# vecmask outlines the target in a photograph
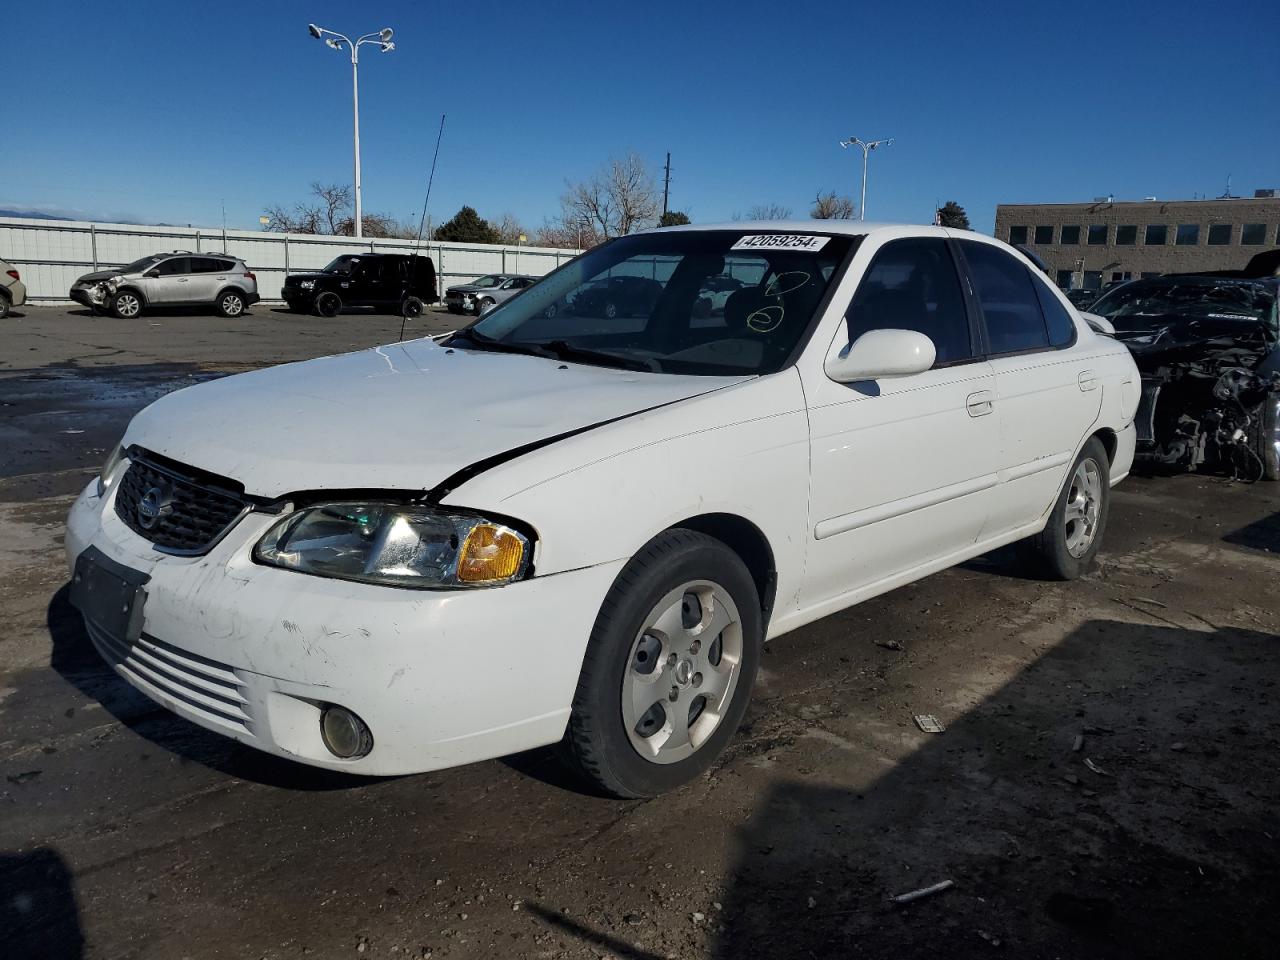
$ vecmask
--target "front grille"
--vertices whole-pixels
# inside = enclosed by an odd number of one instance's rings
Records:
[[[186,708],[217,725],[247,731],[251,718],[242,685],[234,669],[217,661],[184,651],[145,634],[132,645],[111,635],[92,621],[86,620],[86,627],[91,639],[101,656],[144,692],[158,692],[178,701]]]
[[[135,532],[163,551],[185,555],[198,555],[207,552],[249,508],[250,504],[233,482],[167,462],[159,463],[144,454],[130,450],[130,465],[121,480],[115,500],[115,510],[120,519]]]

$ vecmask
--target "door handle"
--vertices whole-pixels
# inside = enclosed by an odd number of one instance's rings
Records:
[[[969,394],[966,400],[966,407],[968,414],[972,417],[984,416],[992,413],[994,396],[992,391],[984,390]]]
[[[184,283],[189,282],[189,278],[179,278],[178,277],[177,282],[182,283]]]
[[[1096,389],[1098,385],[1098,381],[1096,373],[1091,370],[1084,370],[1078,374],[1078,384],[1081,391],[1087,392]]]

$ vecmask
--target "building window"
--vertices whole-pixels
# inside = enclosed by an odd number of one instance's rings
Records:
[[[1151,271],[1145,271],[1140,274],[1141,279],[1151,279],[1159,277],[1163,275],[1159,272]]]
[[[1145,229],[1145,245],[1167,245],[1167,225],[1159,224],[1148,224]]]
[[[1026,245],[1028,238],[1028,226],[1011,226],[1009,229],[1009,243],[1013,245]]]
[[[1088,228],[1087,241],[1089,245],[1106,245],[1108,236],[1108,225],[1090,225]]]
[[[1111,282],[1115,282],[1128,281],[1132,279],[1132,271],[1113,271],[1111,274]]]
[[[1175,245],[1198,245],[1199,239],[1199,225],[1195,224],[1181,224],[1177,226],[1176,233]]]
[[[1230,245],[1232,237],[1232,224],[1213,224],[1209,226],[1208,235],[1208,245]]]
[[[1080,241],[1080,225],[1065,225],[1061,228],[1060,241],[1061,245],[1078,245]]]
[[[1070,289],[1072,282],[1074,271],[1069,270],[1060,269],[1056,271],[1056,282],[1059,287],[1063,289]]]
[[[1137,225],[1119,225],[1116,231],[1116,245],[1136,245]]]
[[[1241,240],[1242,245],[1261,245],[1265,243],[1266,224],[1246,224],[1242,225]]]
[[[1034,243],[1038,245],[1049,245],[1053,243],[1054,229],[1052,225],[1037,225],[1034,230]]]
[[[1090,290],[1099,290],[1102,285],[1102,271],[1084,271],[1084,277],[1083,288]]]

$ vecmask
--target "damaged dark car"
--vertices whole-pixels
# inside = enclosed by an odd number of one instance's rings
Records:
[[[1142,396],[1137,415],[1138,458],[1161,468],[1217,472],[1247,481],[1280,479],[1280,316],[1276,313],[1280,279],[1241,271],[1231,274],[1175,275],[1131,282],[1113,290],[1094,304],[1090,311],[1107,319],[1115,329],[1115,336],[1129,346],[1142,376]]]

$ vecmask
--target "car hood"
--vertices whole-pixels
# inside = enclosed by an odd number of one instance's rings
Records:
[[[310,273],[293,273],[286,275],[284,283],[289,284],[304,279],[309,279],[313,280],[341,276],[338,274],[319,272],[312,272]]]
[[[118,270],[101,270],[80,276],[75,282],[76,284],[83,283],[96,283],[108,280],[123,274]]]
[[[281,366],[202,383],[167,395],[137,414],[126,432],[124,446],[137,446],[194,467],[241,482],[250,495],[276,497],[305,489],[430,489],[464,468],[512,450],[732,385],[750,378],[678,376],[595,367],[530,356],[444,348],[428,338]]]
[[[482,291],[491,292],[499,291],[500,287],[480,287],[470,284],[450,285],[445,292],[473,293]]]

